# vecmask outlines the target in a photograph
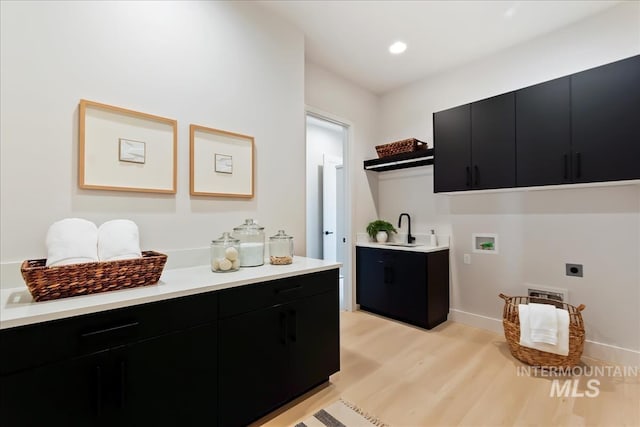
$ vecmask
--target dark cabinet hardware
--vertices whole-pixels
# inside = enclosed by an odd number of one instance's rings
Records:
[[[139,326],[139,322],[133,322],[113,327],[106,328],[81,334],[81,338],[86,339],[92,338],[97,336],[116,332],[120,332],[130,330],[135,328]]]
[[[302,285],[296,285],[291,287],[285,288],[276,288],[274,291],[276,295],[281,294],[285,294],[301,290],[302,289]]]
[[[325,230],[324,235],[329,235],[334,234],[334,233],[330,231],[326,231]]]

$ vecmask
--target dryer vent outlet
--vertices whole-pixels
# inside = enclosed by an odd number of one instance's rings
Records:
[[[567,301],[567,295],[566,291],[560,289],[556,290],[529,288],[528,289],[528,295],[530,298],[530,302],[537,303],[550,303],[555,305],[560,308],[562,308],[562,303]]]

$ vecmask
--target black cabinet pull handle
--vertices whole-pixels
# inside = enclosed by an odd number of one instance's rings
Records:
[[[126,396],[126,363],[124,360],[120,362],[120,406],[121,408],[125,408]]]
[[[564,154],[563,159],[564,157],[564,179],[566,180],[569,178],[568,173],[568,158],[569,158],[567,154]]]
[[[479,169],[477,165],[474,165],[474,185],[477,186],[479,182]]]
[[[384,278],[383,280],[385,284],[391,284],[393,281],[393,269],[394,268],[385,266],[384,269]]]
[[[287,288],[276,289],[274,290],[275,294],[283,294],[300,290],[302,287],[302,285],[297,285]]]
[[[576,153],[576,178],[580,178],[581,176],[581,153],[577,152],[579,153]]]
[[[99,418],[101,416],[102,404],[102,379],[101,368],[100,366],[96,366],[96,373],[95,371],[96,377],[96,414]]]
[[[89,332],[81,334],[81,338],[85,339],[93,337],[97,335],[113,332],[124,330],[131,328],[135,328],[135,327],[139,326],[139,322],[133,322],[126,324],[117,326]]]
[[[471,186],[471,170],[469,166],[467,166],[466,169],[466,186],[469,187]]]
[[[282,312],[280,312],[280,319],[281,339],[281,344],[286,345],[287,333],[286,317],[286,313]]]
[[[328,235],[333,234],[335,233],[328,231],[324,231],[324,235]]]
[[[290,325],[289,330],[290,328],[289,338],[292,342],[296,342],[297,340],[297,314],[296,310],[291,310],[289,313],[290,321]]]

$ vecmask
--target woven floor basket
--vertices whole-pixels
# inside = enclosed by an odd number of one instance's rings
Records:
[[[553,303],[559,308],[569,311],[569,354],[565,356],[541,351],[519,345],[520,337],[519,311],[518,305],[541,301],[530,297],[518,296],[510,297],[500,293],[499,297],[505,300],[503,315],[503,324],[505,336],[512,355],[523,362],[535,366],[555,368],[565,368],[572,367],[580,363],[584,346],[585,336],[584,325],[581,312],[586,307],[582,304],[577,307],[564,303]]]
[[[143,251],[142,258],[114,261],[96,262],[50,267],[45,267],[46,259],[28,260],[24,261],[21,266],[21,273],[31,294],[36,301],[44,301],[75,296],[150,285],[157,283],[160,277],[167,259],[167,255],[152,251]]]
[[[411,139],[407,139],[387,144],[379,145],[375,147],[379,158],[387,157],[393,155],[402,153],[418,151],[418,150],[427,149],[428,145],[427,143],[418,140],[414,138],[409,138]]]

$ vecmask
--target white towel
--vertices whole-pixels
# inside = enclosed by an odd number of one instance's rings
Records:
[[[66,218],[52,224],[49,228],[46,237],[47,255],[46,266],[49,267],[80,263],[93,262],[98,262],[97,243],[97,228],[94,223],[84,219],[76,218]]]
[[[137,225],[132,220],[119,219],[105,222],[98,228],[98,238],[97,243],[98,257],[100,261],[109,261],[138,258],[142,257],[139,240],[139,233]]]
[[[530,337],[530,314],[529,305],[525,304],[519,304],[520,336],[520,345],[546,352],[567,356],[569,353],[569,314],[567,310],[554,308],[557,318],[557,323],[558,337],[556,346],[547,343],[533,342]]]
[[[557,345],[558,339],[558,327],[557,323],[556,306],[549,304],[545,304],[529,303],[529,310],[530,338],[532,342],[545,343],[553,345]]]

